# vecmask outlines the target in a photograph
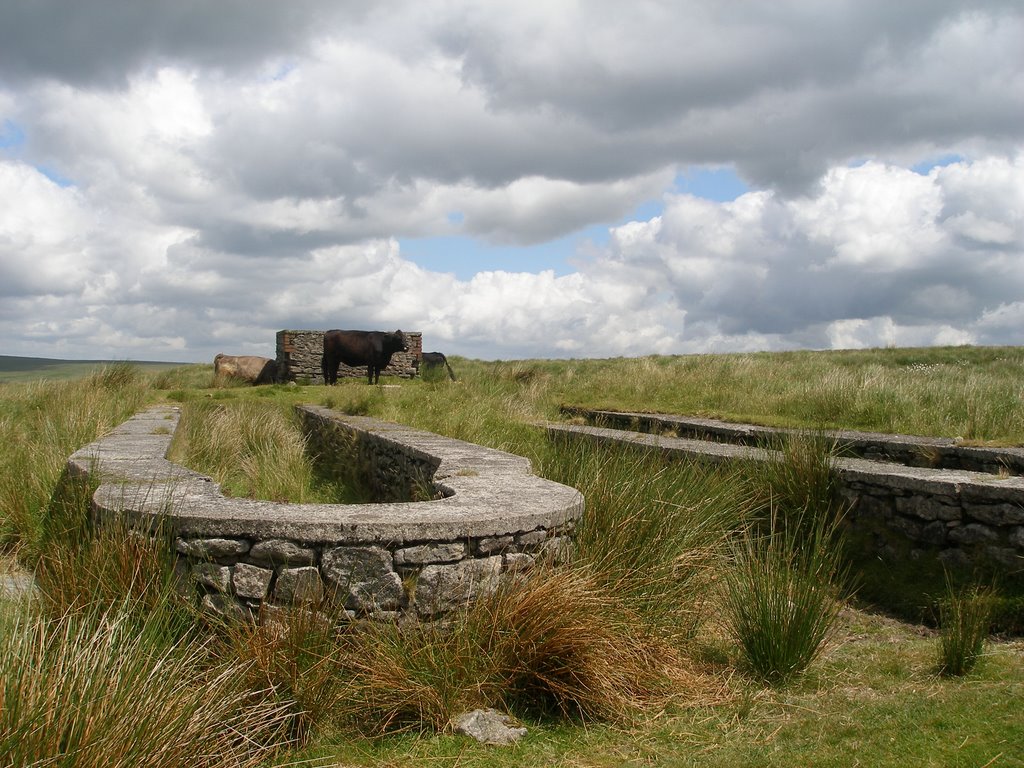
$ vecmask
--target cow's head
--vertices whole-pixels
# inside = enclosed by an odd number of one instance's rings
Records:
[[[395,351],[408,351],[408,344],[404,334],[400,330],[396,330],[395,332],[387,334],[389,346],[393,346]]]

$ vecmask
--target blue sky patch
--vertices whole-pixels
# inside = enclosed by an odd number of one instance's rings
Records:
[[[73,186],[74,182],[51,168],[44,166],[36,166],[37,170],[60,187],[65,188]]]
[[[962,155],[956,154],[946,154],[931,158],[911,166],[911,170],[921,175],[926,175],[933,169],[937,167],[943,167],[966,160]]]
[[[400,239],[401,256],[430,271],[454,273],[459,280],[470,280],[477,272],[496,270],[537,273],[546,269],[554,270],[557,277],[575,272],[569,261],[583,243],[589,241],[601,246],[610,240],[609,230],[631,221],[647,221],[662,214],[664,207],[663,199],[659,198],[641,202],[631,214],[617,221],[596,224],[555,240],[532,246],[504,246],[490,245],[467,236]],[[691,166],[675,177],[671,192],[688,194],[717,202],[729,202],[750,191],[731,166],[713,167]],[[460,210],[447,213],[447,221],[457,227],[463,223],[464,215]]]
[[[26,139],[23,129],[17,124],[9,119],[5,119],[0,126],[0,149],[6,149],[23,145]]]
[[[498,246],[486,244],[467,236],[454,236],[406,239],[400,240],[401,256],[430,271],[454,273],[459,280],[469,280],[477,273],[483,271],[530,272],[537,273],[546,269],[553,269],[557,275],[564,275],[574,271],[568,263],[567,258],[572,255],[580,238],[575,234],[560,239],[537,245],[525,246]]]
[[[750,191],[749,186],[744,183],[736,173],[734,168],[730,166],[723,166],[711,168],[700,166],[691,166],[684,171],[678,174],[675,179],[675,191],[718,202],[730,202]]]

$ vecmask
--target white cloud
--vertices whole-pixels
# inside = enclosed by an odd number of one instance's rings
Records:
[[[278,328],[343,326],[421,329],[447,351],[492,357],[637,354],[897,343],[1020,343],[1020,298],[1024,293],[1024,48],[1024,14],[1015,2],[898,3],[857,0],[752,7],[694,2],[495,4],[477,0],[357,5],[310,1],[253,4],[232,0],[201,8],[158,0],[131,7],[102,0],[67,8],[41,0],[0,7],[0,141],[0,333],[10,353],[209,359],[214,352],[270,346]],[[489,270],[463,282],[403,259],[399,239],[459,235],[520,248],[557,240],[597,226],[611,231],[572,256],[577,272]],[[704,164],[734,167],[753,190],[727,204],[672,192],[678,169]],[[909,169],[924,158],[962,158],[921,175]],[[655,200],[658,214],[621,222]]]
[[[973,185],[975,164],[961,163],[922,175],[875,163],[837,170],[825,176],[817,196],[784,200],[765,193],[750,193],[731,203],[717,204],[687,196],[670,197],[663,215],[646,223],[633,222],[615,231],[606,250],[584,267],[586,275],[615,274],[621,282],[660,286],[687,315],[686,342],[744,347],[751,334],[764,340],[779,334],[805,346],[854,346],[923,343],[966,342],[980,336],[972,329],[997,295],[1007,302],[1024,292],[1024,245],[1019,226],[1018,189],[1024,189],[1024,167],[1019,160],[993,158],[977,163],[978,178],[999,177],[1007,195],[988,195],[989,185]],[[947,216],[950,208],[971,210],[976,217],[1006,223],[1003,232],[1014,232],[1000,242],[960,239],[962,219]],[[1008,333],[997,340],[1012,344],[1020,336]]]

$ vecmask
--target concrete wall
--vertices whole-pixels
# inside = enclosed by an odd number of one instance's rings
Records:
[[[385,501],[357,505],[293,504],[225,497],[213,480],[165,459],[178,419],[178,408],[163,405],[142,412],[69,458],[67,468],[70,478],[92,478],[99,484],[91,503],[96,520],[123,519],[142,528],[169,527],[175,543],[179,574],[207,612],[248,619],[263,605],[288,605],[330,600],[354,617],[429,619],[458,608],[541,557],[566,557],[571,551],[571,535],[584,507],[579,491],[533,475],[527,458],[364,417],[346,416],[315,405],[300,407],[301,418],[315,450],[356,460]],[[408,501],[409,495],[425,488],[432,501]]]
[[[304,381],[314,384],[324,384],[320,363],[323,355],[323,330],[280,330],[276,337],[276,355],[280,380],[285,381]],[[422,332],[403,332],[409,347],[408,351],[395,353],[388,367],[383,371],[383,375],[411,378],[417,374],[413,363],[422,356]],[[355,368],[340,364],[338,377],[361,377],[365,379],[367,375],[366,367]]]

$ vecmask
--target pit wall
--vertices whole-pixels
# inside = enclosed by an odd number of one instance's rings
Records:
[[[67,467],[69,477],[98,482],[91,504],[96,521],[123,520],[138,528],[173,535],[178,575],[206,611],[222,616],[253,618],[262,607],[331,602],[353,618],[430,620],[456,609],[542,558],[562,559],[571,555],[571,535],[584,507],[577,490],[534,476],[527,458],[364,417],[346,416],[321,407],[303,405],[297,410],[315,451],[357,461],[388,502],[355,505],[293,504],[225,497],[215,481],[165,459],[178,419],[178,408],[165,406],[141,412],[105,437],[70,456]],[[412,490],[430,495],[427,501],[405,501]]]
[[[324,384],[321,366],[324,330],[280,330],[276,337],[276,356],[280,380],[285,382],[292,381],[319,384]],[[414,378],[417,373],[414,363],[422,357],[422,332],[402,332],[410,349],[405,352],[396,352],[382,374],[403,378]],[[337,376],[342,377],[367,379],[366,367],[351,367],[341,363]]]
[[[891,562],[908,559],[961,571],[972,571],[1017,579],[1024,578],[1024,448],[997,449],[963,446],[949,440],[869,433],[837,432],[820,434],[847,455],[836,458],[833,464],[837,490],[845,504],[847,525],[868,556]],[[585,439],[608,444],[625,444],[661,453],[668,458],[710,462],[767,461],[778,457],[778,452],[764,446],[777,445],[790,431],[667,415],[575,410],[570,415],[602,425],[552,424],[547,429],[555,440]]]

